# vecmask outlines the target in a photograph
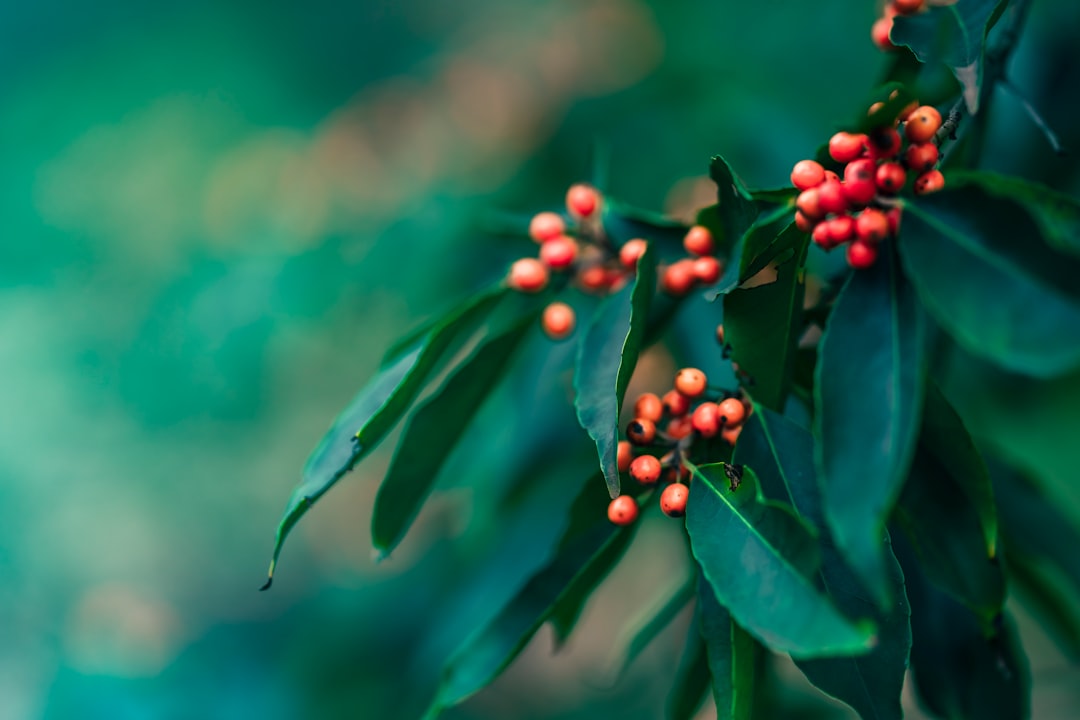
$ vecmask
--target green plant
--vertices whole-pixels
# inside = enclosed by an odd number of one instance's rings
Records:
[[[718,199],[687,225],[632,208],[583,183],[570,187],[565,216],[546,211],[521,224],[520,238],[540,242],[539,259],[522,258],[500,282],[411,333],[387,351],[381,370],[342,413],[311,457],[278,530],[271,577],[285,536],[307,510],[406,417],[408,421],[377,497],[372,525],[373,545],[385,555],[398,545],[431,490],[444,462],[502,376],[530,369],[529,384],[558,389],[565,363],[528,364],[540,352],[572,361],[575,414],[596,449],[592,461],[575,463],[583,484],[547,563],[449,659],[431,715],[480,690],[511,662],[541,625],[550,621],[565,638],[593,590],[627,550],[641,511],[656,505],[684,522],[695,573],[679,603],[696,598],[696,619],[673,690],[671,717],[689,717],[710,687],[721,718],[751,718],[756,672],[763,649],[789,654],[811,682],[867,718],[900,718],[900,690],[910,662],[921,701],[935,715],[951,718],[1015,718],[1030,712],[1026,659],[1004,605],[1010,581],[1020,584],[1049,628],[1080,625],[1080,610],[1061,599],[1060,587],[1019,560],[1034,558],[1066,578],[1070,599],[1080,593],[1080,575],[1047,534],[1072,547],[1080,534],[1028,481],[979,450],[939,385],[939,357],[953,344],[1012,371],[1047,378],[1080,366],[1080,202],[1016,178],[976,171],[991,93],[1026,16],[1025,0],[959,0],[944,6],[893,2],[887,40],[895,60],[870,109],[791,172],[792,189],[750,190],[720,156],[710,163]],[[618,433],[627,388],[643,349],[665,342],[678,357],[687,353],[666,331],[679,323],[718,341],[707,368],[687,367],[674,376],[674,390],[639,396],[623,442]],[[847,242],[848,267],[818,275],[814,297],[807,294],[807,260],[813,242],[827,250]],[[957,80],[942,93],[919,87],[926,66],[950,67]],[[567,433],[528,426],[544,458],[563,450]],[[577,357],[556,356],[557,345],[536,335],[540,315],[551,338],[578,333]],[[1080,634],[1054,632],[1069,653],[1080,656]],[[648,627],[653,635],[673,613],[666,607]],[[691,290],[708,286],[709,307]],[[715,369],[733,384],[714,387]]]

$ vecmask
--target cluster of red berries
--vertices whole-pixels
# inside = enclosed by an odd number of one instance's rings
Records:
[[[795,221],[800,230],[811,234],[814,242],[827,251],[849,242],[846,259],[852,268],[863,269],[874,265],[881,242],[897,234],[900,220],[900,207],[892,200],[906,185],[909,172],[915,176],[913,190],[917,194],[936,192],[944,187],[944,176],[936,168],[940,155],[935,137],[942,124],[942,117],[936,108],[912,102],[900,115],[895,123],[876,128],[865,134],[838,132],[829,140],[828,149],[830,157],[841,165],[842,177],[813,160],[803,160],[795,164],[790,177],[792,184],[801,191],[797,199]],[[871,116],[883,104],[877,103],[869,109]],[[898,130],[903,122],[903,134]]]
[[[636,270],[638,260],[647,248],[647,241],[639,238],[629,240],[616,251],[605,236],[601,221],[602,196],[596,189],[584,184],[574,184],[566,195],[566,207],[573,226],[569,227],[563,216],[551,211],[537,213],[530,222],[529,236],[540,245],[538,258],[522,258],[512,263],[507,280],[509,286],[521,292],[536,293],[548,287],[551,272],[570,273],[574,282],[581,290],[593,294],[607,294],[620,290]],[[698,284],[711,285],[720,279],[723,268],[721,262],[713,256],[715,245],[711,232],[703,226],[692,226],[684,237],[683,245],[691,257],[676,261],[663,270],[660,280],[661,287],[672,296],[684,296]],[[565,302],[553,302],[544,309],[541,326],[550,338],[560,340],[569,337],[575,329],[576,319],[573,309]]]
[[[634,407],[634,418],[626,428],[627,440],[618,442],[617,461],[619,472],[626,472],[641,485],[654,486],[662,480],[672,483],[660,494],[660,505],[663,512],[670,517],[680,517],[685,514],[690,474],[684,459],[695,439],[720,437],[730,445],[735,444],[751,406],[742,399],[729,393],[710,400],[706,374],[697,368],[684,368],[676,374],[673,388],[661,397],[652,393],[644,393],[637,398]],[[608,517],[615,525],[629,525],[636,520],[639,510],[637,502],[631,495],[620,495],[609,503]],[[663,423],[664,430],[657,429]]]
[[[890,36],[894,17],[898,15],[911,15],[924,11],[927,5],[927,0],[888,0],[883,9],[883,14],[873,25],[871,31],[871,39],[877,47],[884,51],[890,51],[897,48],[891,41]]]

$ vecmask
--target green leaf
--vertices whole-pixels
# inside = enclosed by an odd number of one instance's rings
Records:
[[[791,245],[790,239],[780,240],[780,236],[787,230],[792,221],[793,212],[789,207],[781,206],[760,216],[744,233],[734,247],[724,272],[715,289],[708,291],[704,297],[712,301],[731,292],[748,281],[772,263],[779,265],[794,256],[795,252]]]
[[[757,646],[751,636],[736,624],[728,611],[719,604],[710,584],[701,576],[698,585],[698,617],[701,634],[705,642],[712,689],[718,717],[733,720],[751,720],[753,705]]]
[[[924,707],[937,717],[959,720],[974,718],[981,720],[1013,720],[1030,717],[1030,674],[1026,656],[1011,618],[1003,614],[996,617],[990,627],[986,627],[975,614],[929,582],[919,570],[910,548],[898,540],[896,547],[906,580],[912,608],[913,643],[911,661],[917,693]]]
[[[309,508],[383,439],[404,413],[438,363],[454,344],[477,327],[508,291],[502,284],[476,296],[432,326],[417,344],[381,370],[354,398],[336,420],[307,460],[300,485],[293,491],[278,527],[265,590],[271,586],[277,561],[287,535]]]
[[[620,246],[632,239],[641,238],[657,243],[657,252],[684,254],[682,242],[689,228],[685,224],[657,213],[633,207],[629,205],[606,197],[602,209],[602,222],[605,234],[616,246]]]
[[[639,259],[634,283],[604,300],[580,342],[574,384],[576,396],[575,405],[579,421],[596,443],[601,466],[611,497],[619,495],[620,483],[616,459],[619,414],[627,386],[636,364],[648,323],[649,308],[656,288],[656,271],[653,251],[651,245]]]
[[[1008,369],[1040,377],[1056,376],[1080,364],[1080,288],[1074,280],[1080,272],[1080,260],[1054,252],[1038,223],[1019,202],[989,192],[984,177],[962,176],[946,189],[906,205],[899,246],[906,269],[923,302],[941,326],[967,350]]]
[[[732,357],[746,376],[753,379],[747,383],[756,400],[773,409],[782,409],[790,387],[793,364],[801,329],[802,305],[805,287],[803,270],[809,238],[792,224],[778,237],[778,255],[793,251],[785,261],[777,262],[775,282],[744,289],[734,289],[724,297],[724,322],[725,340],[732,348]]]
[[[675,673],[675,681],[668,695],[666,706],[666,720],[692,720],[703,703],[710,686],[711,679],[706,645],[699,630],[699,621],[700,609],[695,614],[695,618],[689,627],[687,639],[679,665]]]
[[[760,498],[754,470],[744,467],[740,485],[731,491],[723,463],[696,467],[687,463],[694,475],[687,510],[686,523],[693,553],[721,604],[728,608],[737,623],[770,648],[800,657],[858,653],[868,649],[872,641],[872,628],[862,622],[857,625],[844,618],[826,598],[818,592],[807,576],[814,571],[806,550],[817,546],[812,533],[786,506]]]
[[[860,113],[852,131],[858,133],[867,133],[877,128],[892,126],[897,119],[901,111],[911,103],[916,101],[916,97],[904,84],[897,82],[891,82],[875,90],[871,100],[867,102],[867,106],[879,101],[884,104],[872,113]],[[890,97],[894,92],[896,97]]]
[[[917,437],[924,391],[927,350],[927,326],[923,311],[890,252],[885,251],[872,268],[854,272],[838,296],[820,343],[815,383],[815,433],[819,439],[816,457],[826,519],[835,543],[883,608],[890,601],[883,540],[885,522],[905,480]]]
[[[900,698],[911,645],[910,614],[902,573],[888,543],[886,551],[886,563],[891,593],[897,600],[886,612],[876,606],[826,534],[822,539],[822,564],[816,580],[819,587],[847,617],[871,617],[878,627],[875,645],[870,652],[859,656],[796,660],[796,664],[815,686],[852,707],[863,719],[898,720],[902,717]],[[739,436],[734,460],[756,470],[766,496],[789,501],[801,515],[825,532],[819,485],[815,477],[813,461],[813,439],[810,433],[784,417],[763,407],[755,407]]]
[[[959,415],[944,396],[935,382],[928,383],[922,430],[919,441],[936,462],[962,490],[976,515],[984,536],[987,558],[995,558],[997,553],[998,529],[997,512],[993,489],[985,463]]]
[[[759,209],[751,193],[722,156],[714,156],[710,161],[709,176],[718,186],[718,212],[722,235],[721,242],[730,245],[733,239],[742,237],[757,218]]]
[[[372,537],[374,546],[385,556],[393,550],[404,536],[430,492],[445,460],[466,430],[470,421],[505,370],[514,351],[536,320],[533,313],[507,332],[486,340],[447,380],[441,389],[413,413],[396,450],[386,475],[376,495],[372,520]]]
[[[661,597],[660,602],[644,609],[626,628],[615,643],[615,647],[621,656],[615,672],[616,677],[621,677],[633,662],[659,635],[691,601],[695,594],[696,579],[681,579],[671,588],[667,589]]]
[[[951,5],[930,7],[927,12],[895,18],[890,37],[894,44],[908,46],[923,63],[942,62],[951,69],[964,90],[965,103],[972,114],[978,112],[983,71],[986,36],[992,21],[1009,0],[958,0]]]

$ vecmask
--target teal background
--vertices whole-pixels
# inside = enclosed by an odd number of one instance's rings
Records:
[[[0,718],[408,718],[423,709],[446,652],[530,574],[560,529],[547,512],[570,502],[576,479],[493,500],[448,478],[392,560],[374,565],[368,532],[372,498],[394,437],[300,523],[283,553],[274,590],[259,594],[278,517],[307,454],[337,412],[375,369],[383,348],[413,324],[501,274],[510,260],[533,250],[528,242],[489,235],[498,210],[521,215],[558,205],[568,184],[588,177],[597,142],[610,149],[610,192],[646,208],[673,210],[708,201],[707,158],[721,152],[752,186],[782,186],[790,168],[856,114],[888,61],[868,42],[875,4],[790,0],[756,3],[618,0],[308,3],[50,2],[0,5],[0,627]],[[547,629],[496,685],[447,715],[454,718],[657,717],[674,670],[688,618],[684,613],[617,685],[609,675],[620,629],[640,608],[655,601],[683,550],[673,525],[649,520],[629,557],[588,607],[580,633],[554,658]],[[949,390],[984,441],[1035,473],[1079,521],[1080,374],[1046,383],[1004,376],[970,359],[958,358]],[[1072,149],[1080,147],[1079,5],[1037,1],[1010,76]],[[1075,158],[1056,159],[1015,100],[998,95],[984,165],[1078,193],[1080,176]],[[1079,678],[1034,625],[1024,622],[1035,678],[1036,718],[1068,717],[1080,704]],[[797,682],[779,696],[787,717],[845,717],[781,663],[775,673]],[[505,418],[524,389],[510,387],[487,415]],[[471,441],[509,459],[516,448],[501,436]]]

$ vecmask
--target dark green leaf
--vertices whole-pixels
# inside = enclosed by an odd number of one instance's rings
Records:
[[[927,12],[896,17],[890,36],[893,44],[908,46],[923,63],[942,62],[950,68],[964,89],[964,98],[969,110],[973,114],[978,111],[984,60],[984,47],[989,25],[999,7],[1007,4],[1009,0],[958,0],[951,5],[931,7]]]
[[[781,206],[760,216],[744,234],[735,246],[723,274],[716,287],[705,295],[707,299],[714,300],[732,291],[752,278],[772,263],[780,264],[795,255],[789,239],[785,239],[782,247],[780,237],[791,224],[793,212],[789,207]]]
[[[751,379],[747,383],[756,400],[773,409],[782,409],[790,387],[793,363],[801,329],[801,311],[805,287],[803,269],[809,238],[792,224],[778,238],[778,255],[793,251],[786,261],[779,262],[776,268],[776,281],[744,289],[734,289],[724,297],[724,320],[725,342],[730,345],[733,359],[739,364],[741,372]]]
[[[896,601],[887,611],[882,611],[873,602],[826,535],[822,540],[822,563],[817,579],[818,585],[847,617],[870,617],[877,623],[878,631],[873,649],[864,655],[796,661],[797,665],[815,686],[851,706],[865,719],[898,720],[902,717],[900,699],[911,643],[909,611],[902,572],[887,543],[886,563],[891,592]],[[756,470],[763,489],[769,497],[788,501],[805,517],[824,531],[820,492],[813,469],[813,439],[810,433],[782,416],[762,407],[755,407],[755,411],[746,422],[735,451],[735,461]]]
[[[672,688],[668,695],[666,707],[666,720],[690,720],[694,718],[702,704],[709,689],[711,679],[706,646],[699,629],[698,617],[700,613],[696,610],[694,621],[690,624],[687,639],[679,665],[675,673],[675,680]]]
[[[1073,581],[1057,567],[1042,558],[1031,558],[1018,554],[1013,554],[1006,546],[1005,553],[1011,590],[1016,590],[1021,601],[1043,627],[1049,636],[1069,660],[1074,663],[1080,662],[1080,608],[1077,590]]]
[[[658,245],[657,252],[666,256],[676,253],[680,255],[684,254],[682,243],[688,228],[685,224],[662,215],[633,207],[623,203],[606,198],[602,210],[602,221],[604,230],[609,239],[617,246],[621,246],[631,239],[640,238],[652,241]]]
[[[619,495],[620,483],[616,460],[619,414],[626,389],[636,364],[648,323],[649,309],[656,288],[656,271],[653,251],[651,246],[639,259],[634,283],[604,300],[583,337],[579,349],[574,384],[576,394],[575,405],[579,421],[596,443],[601,466],[611,497]]]
[[[772,189],[759,189],[750,191],[751,196],[758,205],[759,211],[770,211],[779,206],[792,207],[800,191],[792,186]]]
[[[301,483],[293,492],[278,527],[267,582],[263,589],[270,587],[279,555],[287,535],[309,508],[365,455],[373,449],[401,417],[435,367],[454,343],[477,327],[506,293],[506,286],[500,285],[477,296],[432,326],[425,336],[412,348],[381,370],[356,396],[335,421],[306,462]]]
[[[471,419],[492,389],[507,366],[511,355],[536,320],[536,315],[531,315],[503,334],[487,340],[449,377],[441,389],[413,413],[395,452],[389,468],[376,496],[372,520],[373,545],[386,556],[401,541],[432,488],[444,461],[466,429]]]
[[[716,705],[718,718],[729,720],[749,720],[752,716],[757,646],[751,636],[736,624],[727,610],[719,604],[710,584],[702,575],[698,584],[698,617],[701,633],[705,642],[714,700]]]
[[[629,624],[614,645],[621,655],[616,672],[616,676],[621,676],[642,651],[646,649],[689,603],[694,598],[696,582],[695,578],[681,579],[660,598],[661,602],[647,608]]]
[[[950,187],[906,206],[900,244],[904,264],[923,302],[941,326],[967,350],[1012,370],[1042,377],[1057,375],[1080,364],[1080,288],[1074,280],[1080,272],[1080,260],[1054,252],[1043,236],[1039,225],[1019,202],[990,193],[970,176],[953,183],[950,175]]]
[[[742,181],[734,172],[728,163],[720,156],[715,156],[711,159],[709,172],[710,178],[717,184],[718,196],[718,211],[722,235],[721,242],[730,245],[733,238],[741,238],[758,216],[758,207],[753,197]]]
[[[897,541],[897,554],[903,569],[911,602],[913,643],[911,660],[917,693],[923,705],[937,717],[953,719],[1012,720],[1030,717],[1030,675],[1027,660],[1013,622],[1005,615],[998,615],[988,628],[968,609],[937,588],[922,575],[911,551],[903,542]]]
[[[836,545],[883,608],[890,601],[883,540],[885,522],[905,479],[917,437],[924,391],[927,348],[927,325],[923,312],[890,252],[885,251],[871,269],[854,272],[837,299],[820,344],[815,383],[815,430],[819,441],[816,457],[826,519]]]
[[[868,649],[872,640],[872,629],[867,623],[854,624],[843,617],[807,577],[813,570],[805,549],[817,547],[812,533],[786,506],[761,499],[754,470],[744,467],[740,486],[731,491],[723,463],[690,468],[693,473],[686,522],[694,555],[715,592],[719,602],[729,609],[737,623],[772,649],[801,657],[857,653]]]

